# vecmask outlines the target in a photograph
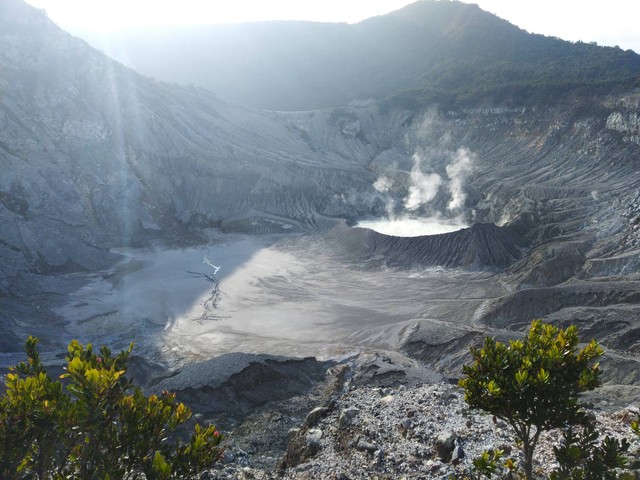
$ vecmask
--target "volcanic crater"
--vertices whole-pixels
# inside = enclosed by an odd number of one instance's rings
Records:
[[[4,365],[14,363],[27,334],[40,336],[45,357],[53,362],[69,338],[123,346],[133,339],[147,360],[173,366],[234,351],[331,358],[371,347],[402,352],[446,374],[457,375],[471,343],[486,335],[512,339],[536,316],[560,324],[578,323],[600,337],[616,367],[609,377],[612,382],[637,383],[640,282],[640,146],[638,126],[640,95],[635,85],[602,83],[584,91],[575,83],[527,96],[516,89],[473,94],[462,101],[407,92],[311,110],[268,111],[237,107],[200,88],[167,84],[136,73],[61,30],[41,13],[16,0],[5,0],[0,6],[0,53],[2,101],[0,105],[0,281],[0,356]],[[393,218],[389,213],[425,219],[448,215],[466,227],[447,233],[413,237],[387,235],[355,226],[360,219]]]

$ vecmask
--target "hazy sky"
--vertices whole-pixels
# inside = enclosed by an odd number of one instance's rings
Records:
[[[111,30],[124,27],[158,25],[202,23],[222,23],[267,20],[303,20],[354,23],[373,16],[387,13],[413,2],[409,0],[27,0],[30,4],[46,10],[50,18],[63,28],[73,33],[85,30]],[[624,49],[630,48],[640,53],[640,29],[637,24],[640,17],[640,0],[466,0],[466,3],[477,3],[483,8],[531,32],[555,36],[568,40],[595,41],[602,45],[618,45]]]

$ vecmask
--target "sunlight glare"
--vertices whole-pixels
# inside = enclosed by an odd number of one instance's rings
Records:
[[[50,18],[64,28],[104,31],[126,28],[176,25],[234,23],[273,20],[304,20],[320,22],[341,22],[354,23],[373,16],[385,14],[409,4],[413,0],[351,0],[347,2],[340,0],[311,0],[302,2],[298,0],[275,0],[268,2],[260,0],[237,0],[233,2],[202,0],[184,0],[179,3],[166,1],[150,0],[68,0],[64,1],[52,0],[26,0],[33,6],[45,9]]]

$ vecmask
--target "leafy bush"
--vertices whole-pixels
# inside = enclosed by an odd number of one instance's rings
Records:
[[[490,478],[499,470],[504,453],[502,450],[486,450],[479,456],[474,459],[472,463],[475,471]]]
[[[25,348],[28,361],[18,364],[6,378],[6,394],[0,398],[0,478],[13,479],[21,478],[122,479],[146,478],[151,479],[193,478],[205,468],[220,459],[223,452],[222,437],[213,425],[203,429],[197,424],[189,442],[168,442],[168,437],[191,416],[191,412],[184,404],[176,402],[175,395],[167,392],[147,397],[125,377],[127,359],[134,345],[114,357],[107,347],[102,347],[99,354],[94,353],[91,343],[85,346],[74,340],[69,344],[66,371],[61,377],[66,385],[48,376],[37,351],[37,339],[29,336]]]
[[[483,409],[510,425],[521,445],[524,457],[524,472],[527,479],[531,479],[533,454],[542,431],[578,423],[582,420],[582,410],[577,398],[579,393],[595,388],[599,383],[599,365],[593,362],[602,355],[603,351],[595,340],[579,351],[577,330],[573,325],[565,330],[538,321],[533,321],[527,336],[521,340],[512,341],[506,344],[487,338],[482,348],[471,348],[473,363],[463,367],[464,378],[459,382],[465,392],[465,400],[472,407]]]
[[[562,446],[554,447],[554,453],[560,467],[553,472],[550,477],[551,480],[615,480],[628,478],[626,473],[618,471],[627,465],[627,459],[625,455],[628,451],[630,445],[626,439],[620,440],[607,436],[599,445],[598,441],[599,435],[593,425],[588,425],[577,435],[571,427],[564,431]]]
[[[504,459],[504,450],[493,449],[491,450],[486,450],[479,456],[472,460],[473,470],[479,478],[485,477],[491,479],[494,475],[498,475],[507,471],[510,479],[513,473],[516,469],[515,464],[511,458]]]

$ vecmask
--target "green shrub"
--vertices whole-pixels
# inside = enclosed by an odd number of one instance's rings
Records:
[[[582,420],[582,412],[578,400],[578,394],[599,386],[599,367],[595,360],[602,356],[603,351],[595,340],[579,350],[577,330],[573,325],[565,330],[534,320],[526,337],[506,344],[487,338],[482,348],[471,348],[473,363],[463,367],[464,378],[459,382],[465,392],[465,400],[472,407],[484,410],[503,420],[510,425],[521,445],[524,457],[524,471],[526,479],[532,479],[533,454],[542,431],[578,423]]]
[[[146,478],[155,479],[193,478],[205,468],[219,460],[223,452],[222,437],[213,425],[203,429],[197,425],[189,443],[169,442],[168,437],[191,416],[191,412],[184,404],[176,402],[175,395],[167,392],[147,397],[125,377],[127,359],[134,345],[114,357],[107,347],[102,347],[99,354],[94,353],[91,343],[85,346],[74,340],[69,344],[66,371],[61,377],[66,383],[52,380],[41,363],[37,350],[38,339],[29,336],[25,348],[28,361],[17,365],[6,377],[6,394],[0,398],[0,478],[15,479],[19,478],[124,479]]]
[[[620,440],[607,436],[602,442],[598,442],[599,434],[592,425],[586,425],[579,434],[575,433],[572,426],[565,430],[562,445],[554,447],[554,455],[560,466],[550,476],[550,480],[616,480],[628,478],[628,474],[620,471],[627,465],[627,459],[625,455],[628,451],[630,446],[627,439]]]
[[[486,450],[479,456],[473,459],[472,463],[473,465],[474,471],[489,478],[496,474],[501,467],[504,451],[495,449],[497,450]]]

